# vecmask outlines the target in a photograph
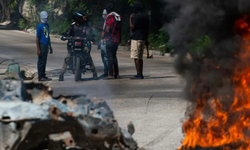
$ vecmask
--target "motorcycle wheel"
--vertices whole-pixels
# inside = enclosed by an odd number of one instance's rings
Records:
[[[77,81],[81,80],[81,74],[80,65],[81,61],[80,63],[80,58],[78,57],[76,57],[75,70],[75,81]]]

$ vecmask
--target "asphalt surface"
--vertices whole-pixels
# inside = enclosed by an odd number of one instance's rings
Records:
[[[122,78],[120,79],[106,80],[101,79],[97,80],[92,80],[92,73],[88,72],[83,76],[84,80],[80,82],[75,82],[73,75],[69,73],[65,74],[65,82],[58,82],[58,76],[65,57],[67,53],[66,48],[66,43],[57,38],[51,38],[54,52],[53,54],[49,55],[47,65],[47,76],[51,77],[53,80],[47,84],[52,87],[55,96],[62,94],[64,95],[69,94],[84,94],[90,97],[96,97],[106,100],[111,108],[114,112],[115,117],[118,121],[120,126],[124,128],[126,127],[126,123],[131,120],[134,124],[136,130],[133,136],[137,141],[140,146],[148,150],[175,150],[181,145],[180,143],[183,138],[181,127],[187,102],[182,99],[182,90],[185,84],[184,80],[176,74],[173,68],[173,62],[174,58],[170,57],[156,56],[152,59],[144,59],[144,73],[145,79],[141,80],[132,80],[129,78],[136,74],[135,70],[134,61],[129,58],[129,51],[123,50],[118,50],[119,71]],[[20,31],[6,30],[0,30],[0,57],[11,59],[15,59],[15,61],[36,68],[37,58],[35,40],[35,35]],[[100,52],[94,44],[91,54],[95,64],[99,76],[103,73],[103,65],[101,59]]]

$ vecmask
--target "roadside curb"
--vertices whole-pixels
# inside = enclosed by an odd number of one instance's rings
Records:
[[[7,27],[2,25],[0,25],[0,29],[7,29]]]

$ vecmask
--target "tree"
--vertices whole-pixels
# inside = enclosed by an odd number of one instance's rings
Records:
[[[140,0],[141,2],[145,4],[149,4],[151,2],[156,0]],[[137,0],[135,0],[128,0],[128,2],[131,6],[134,2],[135,1]]]
[[[10,19],[10,15],[14,10],[16,6],[17,8],[18,1],[20,0],[0,0],[0,7],[1,5],[0,9],[1,15],[0,22],[2,22],[6,20],[9,20]]]
[[[9,15],[9,11],[7,7],[7,0],[0,0],[1,8],[1,13],[2,11],[1,15],[2,13],[0,20],[0,22],[2,22],[7,19],[8,19]]]

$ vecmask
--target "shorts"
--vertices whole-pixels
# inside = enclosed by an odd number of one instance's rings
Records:
[[[143,58],[144,51],[145,41],[141,40],[131,40],[131,53],[130,57],[133,59],[137,59],[142,60]]]

